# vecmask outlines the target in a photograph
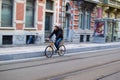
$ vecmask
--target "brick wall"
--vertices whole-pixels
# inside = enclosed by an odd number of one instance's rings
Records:
[[[16,2],[16,30],[23,30],[24,18],[24,9],[25,5],[23,1],[22,3],[20,2]]]

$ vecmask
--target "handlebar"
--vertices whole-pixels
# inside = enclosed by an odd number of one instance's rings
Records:
[[[51,38],[49,41],[50,42],[54,42]]]
[[[50,39],[46,39],[47,42],[54,42],[54,40]]]

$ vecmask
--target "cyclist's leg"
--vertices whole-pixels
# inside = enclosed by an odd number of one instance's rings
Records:
[[[57,49],[58,50],[59,50],[59,46],[61,41],[62,41],[62,38],[60,38],[55,41],[55,46]]]

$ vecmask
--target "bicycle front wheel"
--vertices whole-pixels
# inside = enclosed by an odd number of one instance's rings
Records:
[[[45,50],[45,55],[47,58],[51,58],[54,52],[53,48],[51,46],[47,46]]]
[[[64,45],[60,45],[58,54],[59,56],[63,56],[66,52],[66,47]]]

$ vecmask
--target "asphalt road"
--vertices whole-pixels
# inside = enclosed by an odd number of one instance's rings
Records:
[[[0,63],[0,80],[120,80],[120,49],[111,49],[109,50],[100,51],[92,52],[88,52],[81,54],[70,55],[66,55],[62,57],[55,56],[55,57],[47,59],[48,58],[34,59],[30,59],[32,60],[13,62],[15,61],[8,62],[4,62]]]

